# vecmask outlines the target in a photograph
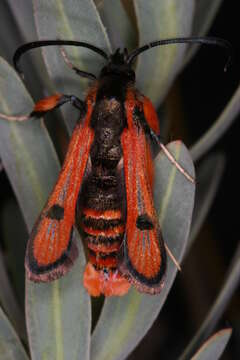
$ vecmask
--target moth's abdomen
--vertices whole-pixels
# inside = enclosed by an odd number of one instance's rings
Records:
[[[125,225],[123,219],[121,210],[117,209],[97,210],[89,208],[84,208],[82,214],[82,230],[84,231],[88,249],[88,263],[84,275],[84,285],[88,291],[93,296],[99,296],[102,292],[105,296],[118,295],[124,295],[128,290],[130,286],[129,282],[124,278],[122,276],[118,269],[118,256],[125,231]]]
[[[125,229],[125,225],[123,220],[121,211],[117,209],[109,210],[104,210],[84,209],[82,215],[82,228],[86,235],[87,246],[90,250],[90,257],[92,261],[97,268],[105,267],[105,263],[109,263],[115,264],[116,260],[116,253],[119,249],[122,242]]]

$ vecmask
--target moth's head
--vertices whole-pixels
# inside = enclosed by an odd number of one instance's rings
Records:
[[[102,78],[108,76],[119,76],[123,81],[123,79],[127,82],[135,82],[135,73],[132,69],[130,64],[128,62],[128,53],[126,48],[121,53],[120,49],[118,49],[111,55],[109,57],[109,61],[107,65],[103,67],[100,73],[100,78]]]

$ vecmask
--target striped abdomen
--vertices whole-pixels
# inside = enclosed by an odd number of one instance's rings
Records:
[[[128,280],[123,277],[118,268],[119,255],[125,231],[125,222],[123,218],[122,210],[120,210],[122,206],[121,195],[118,190],[117,182],[113,181],[111,186],[103,186],[103,182],[99,187],[99,177],[97,183],[94,174],[87,182],[84,205],[82,209],[81,216],[82,229],[85,234],[85,239],[88,249],[88,262],[85,269],[84,276],[84,285],[90,295],[95,296],[102,294],[106,296],[119,295],[123,295],[127,293],[130,287]]]
[[[122,242],[125,229],[125,224],[124,224],[121,211],[117,209],[103,210],[96,210],[88,208],[84,208],[82,214],[82,228],[86,235],[86,239],[89,252],[89,260],[97,270],[115,270],[117,267],[117,255]]]

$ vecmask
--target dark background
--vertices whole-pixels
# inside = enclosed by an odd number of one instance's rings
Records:
[[[240,181],[238,169],[239,157],[239,123],[237,119],[230,129],[211,151],[225,153],[226,165],[223,178],[213,205],[195,242],[182,267],[182,273],[178,275],[167,301],[159,317],[150,331],[130,357],[131,360],[139,359],[176,359],[186,346],[201,324],[218,293],[231,260],[234,255],[239,239],[239,233],[238,229],[239,219],[238,205],[239,201],[239,188]],[[226,105],[237,86],[240,78],[239,64],[240,56],[238,23],[239,19],[238,2],[225,0],[218,13],[213,25],[207,35],[222,37],[230,41],[235,51],[234,63],[227,73],[222,72],[226,59],[224,51],[210,47],[205,47],[201,49],[177,80],[168,97],[174,99],[176,106],[180,106],[184,120],[184,132],[180,126],[175,126],[171,133],[172,138],[181,137],[189,147],[210,127]],[[233,326],[233,334],[224,354],[222,359],[240,359],[240,295],[238,290],[233,297],[216,329]],[[18,226],[10,227],[9,238],[19,236],[19,232],[25,232],[13,193],[4,171],[0,175],[0,218],[2,208],[7,205],[14,214]],[[23,261],[24,253],[20,253],[18,259],[15,259],[16,271],[23,270]],[[4,227],[0,234],[0,241],[4,236]],[[19,288],[18,294],[23,293],[23,289]],[[19,295],[19,301],[23,303],[23,298]]]

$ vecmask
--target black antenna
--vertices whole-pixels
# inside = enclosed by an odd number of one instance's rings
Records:
[[[37,48],[48,46],[57,46],[61,45],[72,46],[88,48],[89,49],[100,55],[107,60],[109,59],[109,56],[101,49],[95,46],[88,43],[76,41],[68,40],[41,40],[43,41],[30,42],[23,45],[18,48],[15,53],[13,57],[13,63],[16,70],[19,74],[22,78],[23,77],[23,73],[20,68],[19,63],[21,56],[28,51],[32,49]],[[91,78],[91,79],[96,78],[94,74],[88,73],[83,71],[76,68],[72,69],[79,75],[84,77]]]
[[[230,65],[232,61],[233,55],[233,49],[230,43],[224,39],[212,37],[189,37],[185,38],[176,38],[160,40],[152,42],[149,43],[143,46],[132,51],[128,56],[127,63],[131,66],[135,58],[140,54],[145,51],[150,49],[151,48],[164,45],[175,44],[188,43],[203,44],[210,45],[219,46],[227,50],[228,54],[228,58],[226,63],[224,67],[224,71],[228,71],[227,70]]]

